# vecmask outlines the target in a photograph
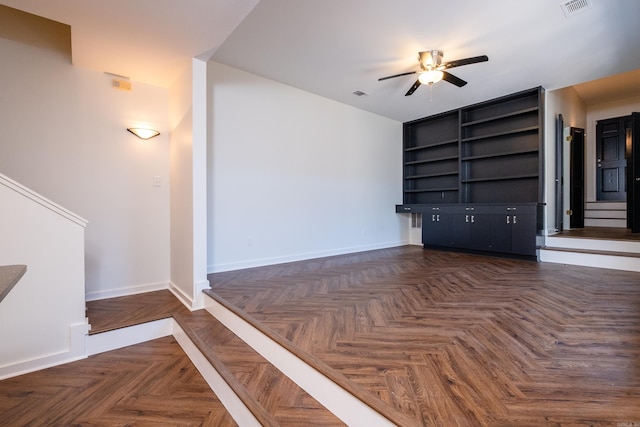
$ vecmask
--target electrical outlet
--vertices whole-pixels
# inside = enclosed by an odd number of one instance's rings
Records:
[[[161,177],[159,176],[153,176],[152,182],[154,187],[160,187],[161,185]]]

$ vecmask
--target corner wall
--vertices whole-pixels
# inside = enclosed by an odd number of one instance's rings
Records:
[[[169,281],[169,179],[168,90],[134,81],[131,93],[111,88],[111,77],[106,74],[72,67],[67,56],[61,53],[0,38],[1,76],[4,84],[0,99],[0,127],[2,131],[0,154],[0,172],[87,219],[89,224],[86,230],[86,292],[89,300],[168,287]],[[127,127],[140,124],[150,125],[162,131],[160,136],[148,141],[142,141],[126,131]],[[160,177],[160,187],[153,186],[153,176]]]
[[[556,122],[558,115],[562,114],[565,127],[571,127],[586,128],[586,108],[576,92],[572,87],[562,89],[547,91],[545,95],[545,196],[545,234],[554,234],[556,226],[555,222],[556,194],[555,172],[556,162]],[[565,147],[563,172],[565,185],[564,190],[565,210],[568,203],[569,174],[568,165],[568,142],[562,141]],[[565,229],[568,228],[569,218],[565,212],[563,221]]]
[[[171,290],[191,309],[201,308],[203,303],[201,290],[209,287],[206,268],[207,202],[206,190],[207,186],[207,164],[206,159],[208,132],[208,121],[207,62],[194,58],[171,89],[171,147],[170,151],[171,167]]]
[[[209,62],[211,109],[209,118],[212,131],[208,154],[208,223],[208,272],[222,271],[401,245],[409,243],[407,219],[395,213],[395,205],[402,203],[402,123],[335,102],[322,97],[214,62]]]

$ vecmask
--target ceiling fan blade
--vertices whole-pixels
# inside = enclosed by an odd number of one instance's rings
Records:
[[[488,56],[484,55],[480,56],[479,56],[456,60],[443,64],[444,68],[447,69],[455,67],[488,61]]]
[[[393,78],[407,75],[414,74],[417,72],[415,71],[410,71],[412,72],[407,72],[389,76],[380,78],[379,77],[378,81],[381,81]]]
[[[459,87],[461,87],[467,84],[467,82],[445,71],[443,71],[443,75],[442,79],[446,81]]]
[[[416,80],[416,81],[413,85],[407,92],[405,95],[405,96],[409,96],[413,94],[415,91],[421,84],[419,80]]]

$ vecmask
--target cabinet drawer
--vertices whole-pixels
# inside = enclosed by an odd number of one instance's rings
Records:
[[[454,213],[459,214],[492,214],[491,206],[485,205],[460,205],[455,207]]]
[[[492,208],[492,213],[498,214],[515,215],[535,215],[537,211],[536,205],[494,205]]]

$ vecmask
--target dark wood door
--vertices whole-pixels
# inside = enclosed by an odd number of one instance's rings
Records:
[[[633,233],[640,233],[640,113],[633,113],[631,117],[630,136],[627,140],[627,148],[628,156],[630,160],[629,165],[629,177],[628,212],[628,223]]]
[[[572,127],[570,131],[570,208],[571,212],[569,228],[584,228],[584,130]]]
[[[626,192],[626,186],[625,171],[626,167],[625,150],[626,133],[625,126],[625,121],[629,117],[620,117],[616,118],[608,119],[598,121],[596,127],[596,154],[597,158],[596,189],[596,197],[598,201],[626,201],[627,197]]]

